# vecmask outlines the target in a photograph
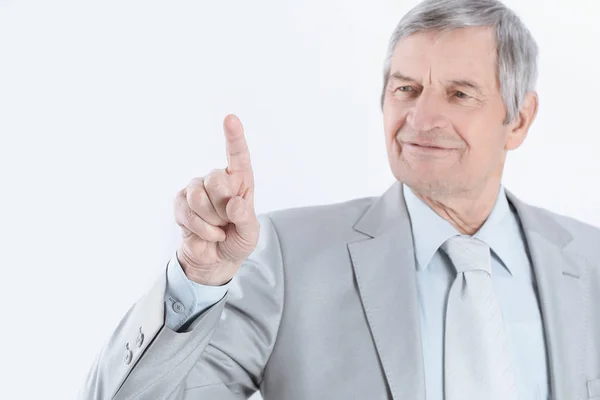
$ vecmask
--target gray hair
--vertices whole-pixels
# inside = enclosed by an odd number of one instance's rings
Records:
[[[383,109],[385,93],[390,73],[392,55],[399,40],[414,33],[441,30],[450,30],[458,28],[477,26],[490,26],[495,28],[497,49],[497,76],[500,83],[500,89],[507,112],[505,117],[504,124],[510,123],[518,114],[527,91],[534,91],[538,74],[537,69],[538,46],[531,34],[517,15],[498,0],[425,0],[416,6],[403,17],[391,36],[384,65],[384,84],[381,96],[381,105]]]

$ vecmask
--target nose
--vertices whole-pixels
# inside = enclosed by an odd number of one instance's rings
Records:
[[[424,90],[407,114],[407,122],[415,132],[426,132],[435,129],[441,129],[445,127],[447,123],[447,119],[444,115],[443,102],[435,97],[435,94]]]

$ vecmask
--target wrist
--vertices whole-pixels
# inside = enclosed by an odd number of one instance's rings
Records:
[[[178,261],[186,277],[193,282],[205,286],[222,286],[230,282],[232,278],[219,273],[219,271],[224,269],[217,267],[213,269],[203,271],[199,268],[193,266],[193,264],[186,256],[184,252],[177,250],[176,255]]]

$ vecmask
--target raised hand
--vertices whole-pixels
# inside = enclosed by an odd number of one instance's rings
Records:
[[[181,227],[183,240],[177,252],[178,259],[187,277],[200,284],[216,286],[227,283],[235,274],[244,261],[257,246],[260,226],[254,208],[254,180],[249,151],[241,122],[234,114],[225,116],[224,125],[228,165],[225,169],[216,169],[205,176],[192,179],[188,185],[178,193],[174,201],[174,211],[177,224]]]

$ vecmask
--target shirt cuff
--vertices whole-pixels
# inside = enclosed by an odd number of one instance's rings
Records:
[[[213,286],[201,285],[187,278],[179,262],[175,251],[167,267],[167,283],[165,295],[166,311],[166,325],[172,330],[177,331],[185,323],[196,318],[206,310],[223,298],[226,294],[231,281],[221,286]]]

